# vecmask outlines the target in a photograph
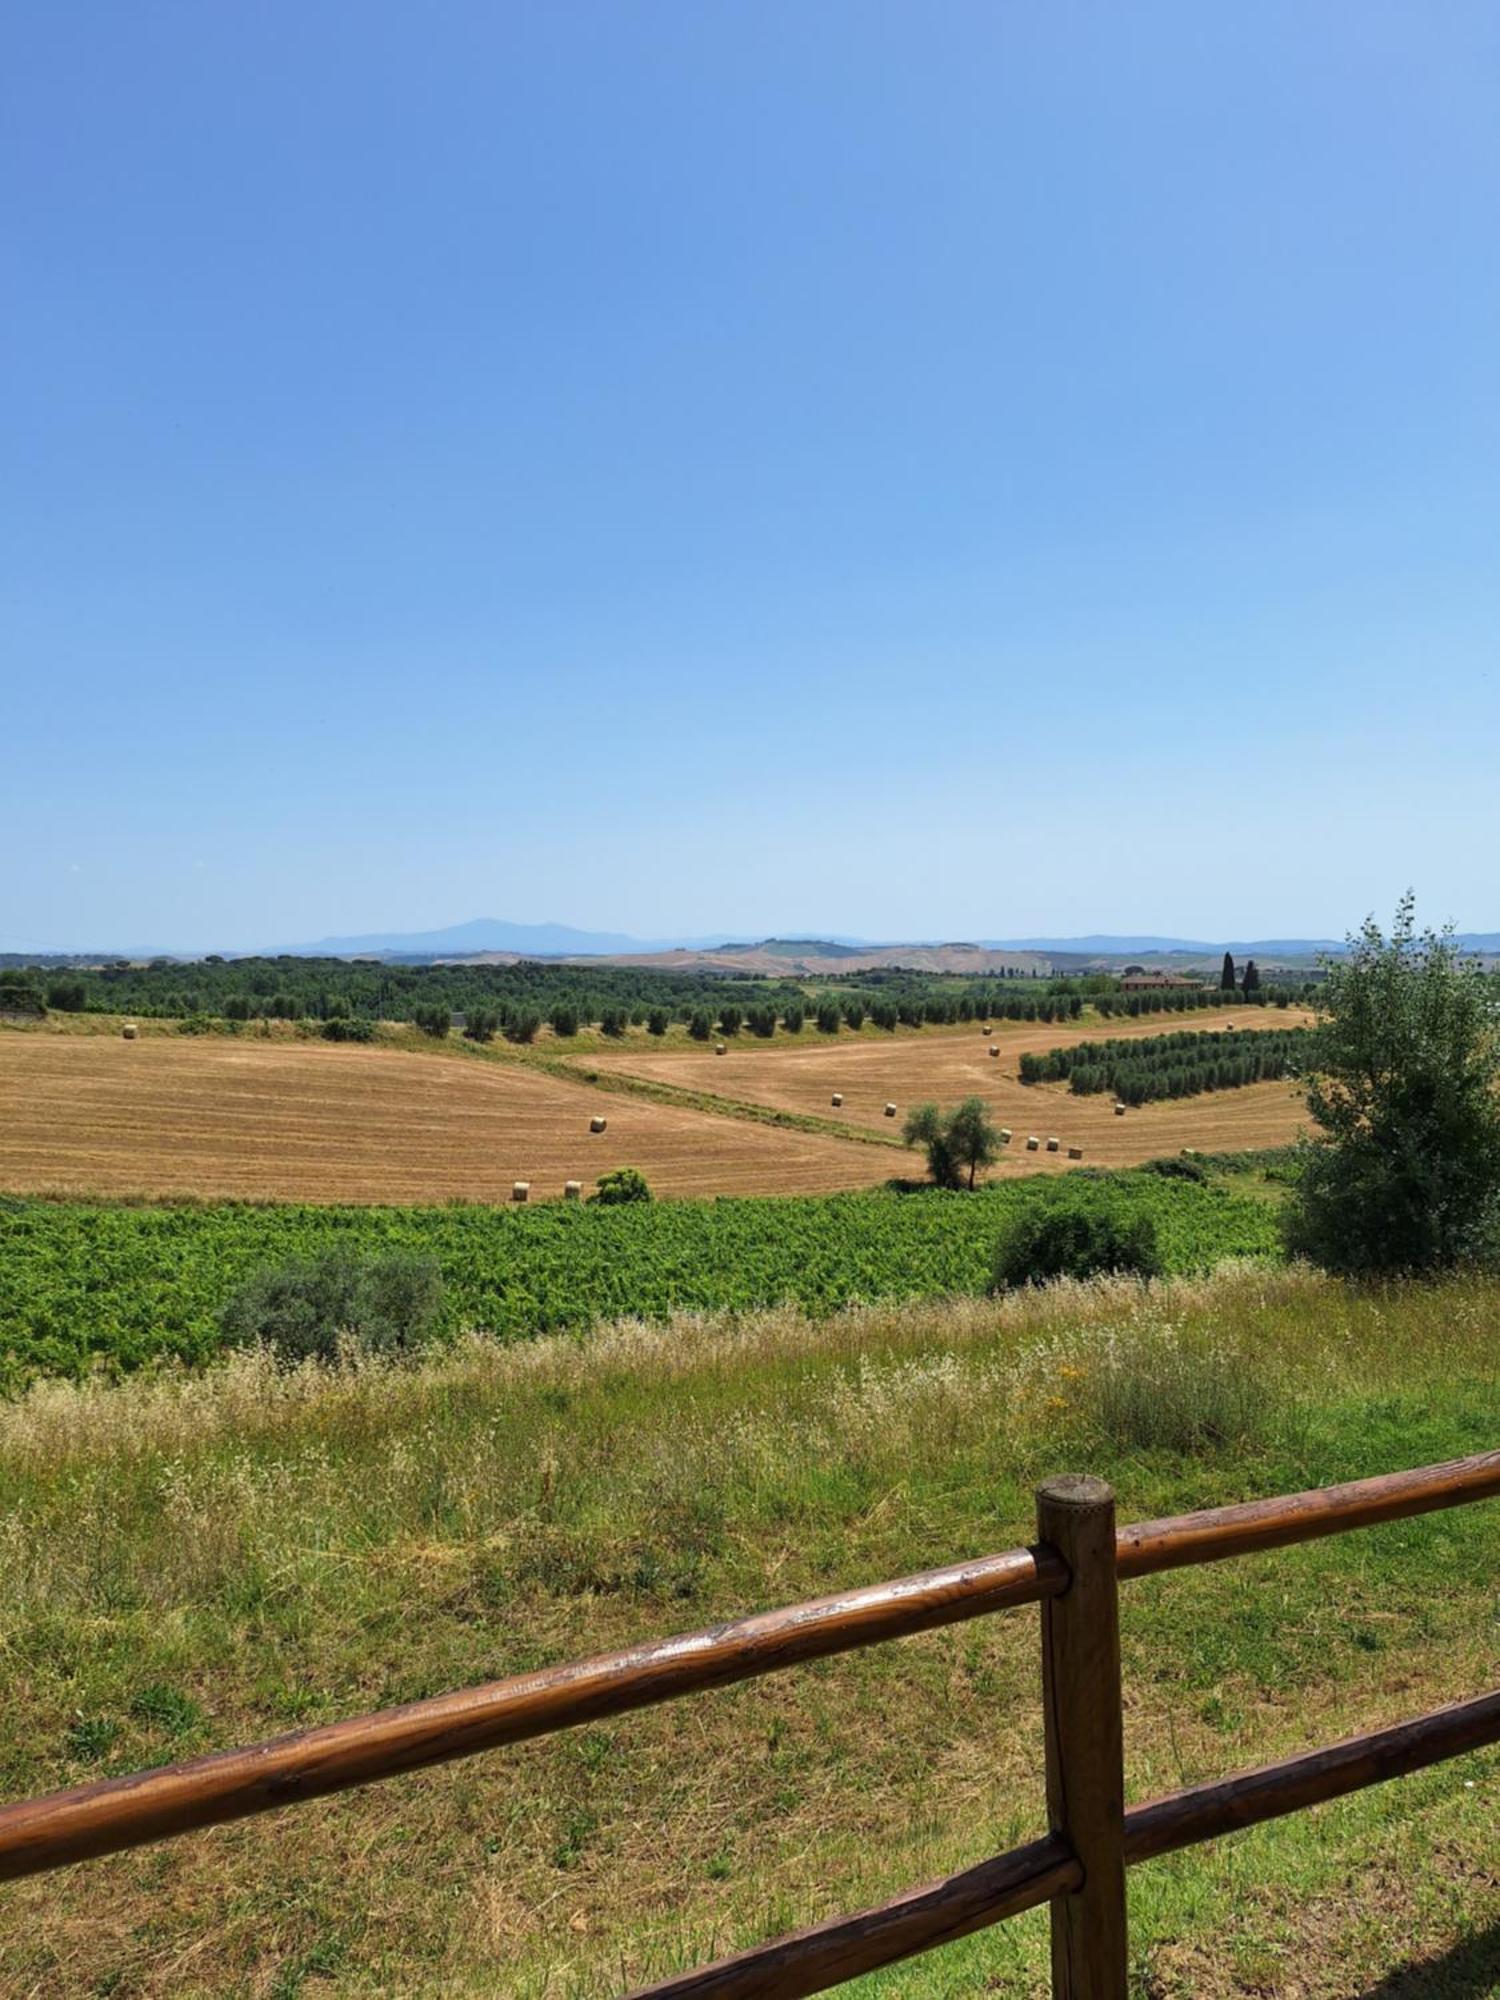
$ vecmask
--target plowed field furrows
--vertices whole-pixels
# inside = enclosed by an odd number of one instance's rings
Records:
[[[515,1180],[530,1180],[532,1200],[560,1197],[565,1179],[582,1180],[586,1194],[601,1173],[626,1164],[640,1168],[658,1193],[684,1195],[819,1192],[869,1185],[900,1169],[902,1155],[809,1133],[723,1118],[561,1081],[522,1066],[370,1048],[246,1043],[218,1038],[124,1040],[0,1033],[0,1188],[8,1192],[406,1203],[449,1199],[508,1201]],[[587,1129],[595,1111],[608,1119],[602,1136]]]
[[[1207,1016],[1157,1017],[1096,1024],[1002,1024],[987,1039],[977,1025],[959,1030],[811,1042],[804,1046],[736,1044],[721,1058],[712,1049],[589,1057],[590,1063],[661,1082],[888,1132],[914,1104],[931,1101],[949,1107],[971,1094],[983,1097],[999,1123],[1014,1132],[1001,1174],[1067,1169],[1066,1146],[1082,1146],[1085,1164],[1124,1166],[1193,1146],[1204,1151],[1250,1150],[1286,1144],[1305,1123],[1300,1094],[1287,1084],[1264,1083],[1187,1099],[1147,1104],[1116,1118],[1109,1095],[1074,1096],[1066,1084],[1022,1086],[1017,1077],[1019,1056],[1084,1040],[1159,1035],[1180,1027],[1226,1032],[1304,1025],[1311,1017],[1294,1012],[1250,1007]],[[1027,1136],[1059,1138],[1059,1153],[1026,1151]],[[897,1105],[895,1121],[885,1118],[886,1103]],[[998,1059],[987,1054],[991,1041],[1002,1050]],[[830,1103],[835,1091],[844,1099],[840,1109]]]

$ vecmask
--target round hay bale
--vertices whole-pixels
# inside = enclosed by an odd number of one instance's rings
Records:
[[[1029,1135],[1026,1141],[1026,1149],[1033,1152],[1039,1150],[1040,1144],[1039,1138],[1035,1135]]]
[[[897,1108],[896,1104],[892,1102],[887,1102],[884,1108],[884,1115],[887,1117],[895,1117],[897,1113]]]
[[[139,1031],[136,1022],[126,1022],[122,1028],[122,1038],[128,1040],[134,1040],[138,1038]]]
[[[831,1095],[831,1103],[834,1108],[838,1108],[842,1107],[843,1101],[843,1097],[841,1093],[836,1092]]]
[[[982,1028],[982,1034],[987,1037],[993,1033],[993,1023],[985,1023]]]
[[[1000,1054],[1000,1050],[998,1046],[992,1044],[989,1048],[989,1056],[992,1058],[998,1058]]]
[[[602,1115],[591,1116],[589,1129],[591,1133],[596,1134],[603,1133],[607,1126],[607,1119]]]
[[[564,1186],[564,1199],[577,1201],[581,1199],[582,1191],[582,1182],[578,1180],[567,1180]]]
[[[715,1053],[719,1056],[724,1056],[727,1052],[726,1045],[722,1042],[716,1044]]]
[[[524,1203],[529,1199],[529,1181],[519,1180],[513,1184],[512,1197],[513,1202]]]

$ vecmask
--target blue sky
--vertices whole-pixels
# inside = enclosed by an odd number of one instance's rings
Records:
[[[642,933],[828,929],[886,938],[1150,930],[1209,936],[1337,933],[1415,883],[1424,916],[1499,927],[1500,619],[1500,11],[1487,4],[1074,4],[645,0],[519,5],[277,0],[253,6],[21,0],[0,41],[6,254],[0,334],[0,714],[9,830],[0,861],[0,948],[252,945],[493,915]]]

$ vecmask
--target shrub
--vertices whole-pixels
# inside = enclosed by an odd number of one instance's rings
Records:
[[[706,1041],[711,1038],[713,1030],[713,1016],[707,1009],[699,1008],[692,1013],[688,1024],[690,1037],[699,1041]]]
[[[748,1024],[753,1034],[760,1038],[768,1039],[774,1036],[777,1022],[775,1007],[759,1005],[750,1009],[748,1015]]]
[[[650,1201],[654,1198],[644,1175],[634,1168],[622,1167],[598,1178],[595,1194],[589,1199],[598,1205],[609,1206]]]
[[[527,1007],[512,1010],[503,1028],[507,1039],[516,1044],[528,1044],[533,1041],[542,1024],[542,1018],[538,1009]]]
[[[826,1002],[819,1005],[816,1016],[816,1024],[819,1031],[824,1034],[835,1035],[839,1032],[842,1022],[842,1014],[838,1004],[830,1002]]]
[[[647,1016],[646,1025],[649,1033],[655,1037],[665,1036],[670,1025],[670,1014],[666,1008],[657,1007],[650,1010]]]
[[[560,1004],[553,1007],[549,1016],[549,1022],[554,1034],[561,1038],[571,1038],[579,1032],[579,1011],[571,1005]]]
[[[466,1016],[463,1034],[465,1038],[478,1043],[488,1043],[493,1039],[500,1025],[500,1017],[497,1010],[478,1008],[469,1011]]]
[[[414,1008],[412,1017],[415,1025],[423,1032],[436,1039],[446,1039],[450,1032],[452,1023],[451,1010],[444,1004],[423,1004]]]
[[[42,1018],[46,1012],[46,1004],[42,996],[26,977],[0,973],[0,1013],[30,1018]]]
[[[321,1030],[322,1038],[334,1042],[369,1043],[374,1039],[374,1022],[358,1017],[336,1017],[326,1019]]]
[[[1127,1274],[1146,1279],[1162,1275],[1164,1267],[1154,1221],[1144,1213],[1132,1215],[1106,1207],[1060,1204],[1017,1216],[1001,1237],[994,1255],[991,1290],[998,1292],[1046,1283],[1059,1278],[1086,1279],[1098,1276]]]
[[[731,1004],[723,1006],[720,1010],[719,1022],[721,1030],[726,1036],[734,1036],[739,1032],[744,1018],[742,1009],[738,1005]]]
[[[1153,1173],[1163,1178],[1185,1180],[1201,1184],[1206,1183],[1209,1177],[1206,1168],[1198,1159],[1179,1154],[1154,1158],[1143,1163],[1141,1171]]]
[[[863,1027],[866,1016],[866,1007],[860,1000],[845,1001],[842,1011],[843,1019],[850,1029],[857,1032]]]
[[[784,1011],[782,1019],[785,1030],[790,1034],[801,1034],[805,1020],[805,1010],[800,1005],[790,1005]]]
[[[612,1006],[602,1010],[600,1024],[602,1033],[609,1038],[619,1038],[625,1035],[628,1024],[628,1015],[625,1009]]]
[[[78,1012],[85,1011],[87,990],[84,982],[80,977],[53,979],[46,988],[45,1004],[56,1011]]]
[[[288,1366],[313,1358],[326,1362],[337,1360],[346,1341],[360,1352],[393,1356],[415,1352],[436,1336],[441,1316],[442,1284],[436,1260],[402,1252],[362,1261],[343,1251],[258,1272],[233,1295],[220,1317],[220,1332],[231,1345],[265,1344]]]

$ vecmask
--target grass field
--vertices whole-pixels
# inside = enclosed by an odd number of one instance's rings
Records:
[[[469,1342],[415,1370],[280,1374],[253,1356],[200,1377],[46,1385],[0,1408],[0,1635],[8,1684],[0,1789],[13,1798],[1027,1540],[1033,1481],[1067,1465],[1113,1477],[1125,1519],[1417,1464],[1494,1444],[1498,1286],[1478,1280],[1360,1293],[1297,1271],[1259,1270],[1141,1290],[1114,1284],[992,1301],[873,1308],[816,1321],[787,1310],[511,1346]],[[494,1994],[585,2000],[736,1944],[868,1901],[1036,1834],[1042,1822],[1035,1613],[1019,1611],[0,1891],[0,1991],[35,1996]],[[1129,1788],[1136,1798],[1404,1717],[1496,1685],[1500,1505],[1494,1503],[1127,1587],[1123,1602]],[[1496,1754],[1487,1753],[1134,1872],[1135,1993],[1153,2000],[1472,2000],[1500,1989]],[[913,1999],[1045,1992],[1045,1925],[1034,1918],[967,1940],[855,1990]]]
[[[997,1172],[1012,1175],[1066,1168],[1066,1157],[1024,1151],[1027,1134],[1082,1146],[1085,1160],[1108,1166],[1127,1165],[1192,1146],[1208,1152],[1275,1147],[1290,1142],[1303,1122],[1300,1095],[1287,1085],[1266,1083],[1185,1100],[1144,1105],[1117,1119],[1109,1096],[1074,1097],[1064,1084],[1023,1086],[1016,1075],[1020,1055],[1108,1035],[1140,1040],[1179,1025],[1147,1017],[1125,1022],[997,1023],[990,1038],[974,1026],[909,1035],[871,1035],[799,1046],[789,1042],[759,1047],[739,1037],[722,1058],[700,1047],[653,1053],[642,1047],[590,1060],[602,1073],[616,1068],[654,1081],[721,1093],[789,1112],[809,1113],[862,1130],[891,1130],[885,1104],[895,1102],[898,1121],[916,1102],[952,1104],[969,1095],[983,1096],[998,1123],[1011,1128],[1015,1137]],[[1312,1017],[1299,1011],[1246,1007],[1191,1023],[1196,1028],[1226,1033],[1303,1024]],[[843,1096],[842,1108],[831,1106],[835,1092]]]

